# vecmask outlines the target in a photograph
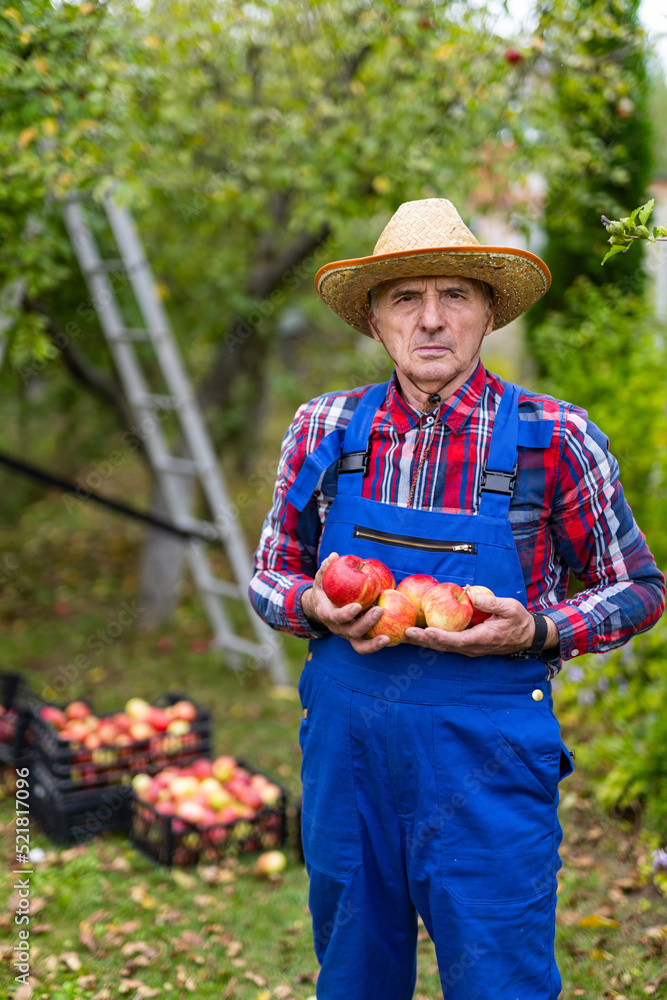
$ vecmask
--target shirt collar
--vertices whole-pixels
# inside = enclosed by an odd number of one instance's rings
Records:
[[[445,423],[452,434],[457,435],[463,428],[473,410],[479,402],[486,382],[486,371],[480,360],[475,371],[459,390],[442,403],[440,410],[440,420]],[[398,432],[405,433],[418,425],[422,412],[409,404],[400,394],[400,387],[394,370],[390,380],[387,398],[387,409]]]

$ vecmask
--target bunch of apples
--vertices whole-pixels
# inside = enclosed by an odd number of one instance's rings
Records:
[[[181,700],[170,706],[163,708],[151,705],[143,699],[135,697],[127,702],[123,711],[108,717],[98,718],[84,701],[71,701],[63,710],[51,705],[44,706],[38,711],[42,720],[54,726],[61,740],[80,745],[89,750],[95,750],[101,747],[125,748],[167,733],[171,737],[182,737],[190,731],[198,713],[197,707],[189,700]]]
[[[0,742],[9,743],[13,741],[15,735],[18,716],[16,710],[12,708],[8,709],[4,706],[0,704]]]
[[[397,584],[391,570],[378,559],[370,558],[364,559],[355,555],[343,555],[334,560],[324,572],[322,583],[325,594],[335,606],[342,607],[351,603],[360,603],[363,612],[375,604],[382,607],[384,614],[366,634],[369,639],[383,634],[390,638],[390,647],[406,640],[405,631],[411,627],[433,627],[449,631],[460,631],[478,624],[492,616],[474,607],[471,598],[483,593],[494,596],[489,588],[479,585],[462,587],[456,583],[438,582],[433,576],[416,574],[405,577]]]
[[[220,756],[213,761],[206,758],[199,758],[185,767],[167,767],[152,777],[145,773],[136,774],[132,780],[133,790],[138,799],[151,804],[159,814],[194,825],[203,830],[218,825],[226,825],[254,818],[264,807],[273,808],[279,803],[282,793],[280,787],[261,774],[252,774],[231,756]],[[175,832],[183,832],[184,826],[180,830],[176,822]]]

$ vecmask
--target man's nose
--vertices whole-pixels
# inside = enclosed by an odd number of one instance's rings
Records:
[[[430,332],[434,332],[444,327],[445,323],[445,312],[444,307],[437,295],[426,295],[423,299],[419,318],[422,328]]]

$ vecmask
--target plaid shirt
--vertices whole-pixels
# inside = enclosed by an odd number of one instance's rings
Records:
[[[517,481],[509,516],[525,583],[529,611],[545,614],[555,622],[560,636],[560,656],[565,659],[588,652],[607,652],[655,624],[664,609],[664,580],[626,502],[618,476],[618,464],[608,449],[608,441],[580,407],[522,389],[519,402],[520,420],[555,420],[554,432],[549,449],[520,449]],[[504,383],[498,376],[486,371],[480,362],[473,376],[441,406],[437,422],[409,405],[401,396],[394,372],[384,405],[376,414],[372,425],[370,468],[363,482],[363,497],[406,507],[413,477],[432,435],[436,437],[419,474],[411,506],[418,509],[473,514],[478,510],[482,467]],[[301,514],[284,500],[306,457],[333,429],[346,427],[367,386],[351,390],[327,393],[301,406],[284,437],[272,508],[267,515],[256,554],[249,596],[256,611],[270,626],[306,638],[319,638],[324,633],[307,620],[301,606],[302,593],[311,585],[317,569],[317,545],[334,496],[336,477],[328,470]],[[569,569],[584,582],[586,589],[566,599]],[[560,661],[550,661],[550,675],[560,670]]]

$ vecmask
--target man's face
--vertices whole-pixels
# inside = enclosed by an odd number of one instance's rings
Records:
[[[421,387],[451,387],[452,392],[465,382],[477,365],[483,339],[493,329],[493,307],[486,306],[481,286],[463,277],[429,276],[394,280],[380,287],[377,305],[377,318],[369,311],[369,323],[374,339],[382,343],[399,372]]]

